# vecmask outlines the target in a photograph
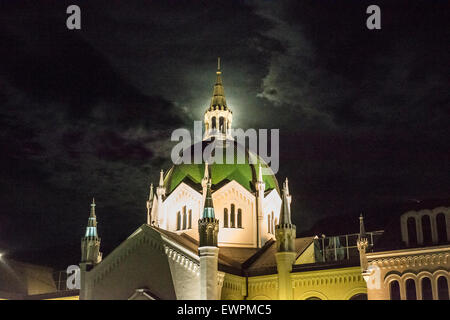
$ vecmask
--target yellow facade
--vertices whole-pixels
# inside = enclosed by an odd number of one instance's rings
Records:
[[[366,284],[361,275],[361,270],[359,266],[354,267],[340,268],[310,271],[295,272],[291,273],[291,277],[294,300],[318,299],[325,300],[348,300],[360,294],[367,294],[367,289]],[[278,300],[278,274],[249,277],[247,283],[246,278],[225,273],[221,299],[226,300]]]

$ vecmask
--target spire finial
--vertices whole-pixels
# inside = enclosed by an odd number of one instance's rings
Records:
[[[258,182],[263,182],[262,168],[261,163],[259,163],[258,172]]]
[[[291,217],[290,202],[287,183],[287,179],[284,184],[284,187],[282,193],[282,206],[280,214],[280,220],[279,225],[286,224],[291,224]]]
[[[285,181],[283,185],[283,189],[287,190],[286,191],[287,196],[288,195],[290,194],[289,191],[288,179],[286,176]]]
[[[161,168],[160,175],[159,185],[161,188],[164,184],[164,172]]]
[[[95,217],[95,206],[96,206],[94,197],[93,197],[91,205],[91,210],[90,215],[91,217]]]
[[[365,228],[364,225],[364,220],[362,212],[359,217],[360,227],[359,239],[363,239],[366,238]]]
[[[153,193],[154,195],[153,188],[153,183],[151,183],[150,188],[149,194],[149,198],[147,199],[152,200],[153,198]]]
[[[220,69],[220,57],[218,57],[218,63],[217,72],[221,72]]]

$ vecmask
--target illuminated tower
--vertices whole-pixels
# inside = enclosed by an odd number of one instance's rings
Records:
[[[102,255],[100,251],[100,243],[101,239],[98,237],[97,228],[97,222],[95,212],[95,200],[93,199],[91,206],[90,217],[89,215],[88,224],[86,229],[85,236],[81,240],[81,263],[85,263],[87,265],[95,265],[99,263],[102,259]]]
[[[200,300],[217,300],[219,296],[218,293],[218,255],[219,249],[217,246],[217,242],[219,227],[219,221],[215,217],[211,191],[211,180],[209,180],[207,184],[207,189],[202,216],[198,221],[199,241],[199,246],[198,250],[200,259]]]
[[[152,217],[151,213],[152,209],[154,196],[153,187],[153,182],[150,187],[150,190],[148,199],[146,203],[147,209],[147,223],[148,225],[152,225]]]
[[[205,130],[205,134],[204,139],[208,139],[212,137],[223,140],[228,139],[232,140],[231,132],[230,132],[232,120],[232,111],[228,108],[225,97],[224,89],[221,76],[220,62],[220,58],[218,58],[218,68],[216,72],[216,82],[214,86],[213,95],[211,99],[210,106],[206,111],[204,116]]]
[[[94,198],[91,205],[90,217],[89,215],[88,223],[84,237],[81,240],[81,251],[80,274],[80,299],[88,299],[90,294],[91,287],[87,279],[87,273],[96,265],[101,262],[102,258],[102,253],[98,250],[100,250],[100,238],[98,237],[96,216],[95,213],[95,203]]]
[[[263,180],[261,163],[259,165],[258,176],[257,180],[255,184],[256,190],[257,214],[257,244],[258,248],[261,248],[262,244],[262,234],[263,212],[263,203],[262,203],[264,198],[265,184]]]
[[[360,230],[357,241],[357,247],[359,252],[360,258],[360,263],[362,272],[365,273],[367,270],[367,264],[366,251],[368,247],[368,239],[366,235],[365,230],[363,217],[362,213],[359,218]]]
[[[279,224],[275,227],[277,251],[275,254],[277,263],[279,298],[281,300],[291,300],[293,297],[291,277],[292,266],[296,257],[295,245],[296,231],[296,226],[292,224],[290,207],[291,197],[289,193],[287,178],[283,186],[282,205]]]

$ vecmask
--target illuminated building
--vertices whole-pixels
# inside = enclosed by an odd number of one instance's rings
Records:
[[[361,265],[364,276],[368,282],[368,298],[372,300],[449,300],[450,282],[450,207],[439,206],[435,207],[430,204],[421,204],[420,208],[404,212],[398,217],[394,217],[391,224],[386,228],[383,236],[370,253],[361,248]],[[364,241],[366,237],[361,231],[362,235],[358,241],[358,247],[364,247]]]
[[[355,234],[331,237],[313,237],[296,238],[296,228],[291,221],[291,198],[287,178],[281,190],[274,174],[262,175],[262,169],[269,169],[268,165],[257,155],[245,148],[246,164],[204,163],[196,164],[175,164],[165,174],[162,170],[155,193],[152,184],[147,204],[147,223],[141,226],[103,260],[100,253],[100,240],[97,233],[95,213],[92,208],[86,233],[82,240],[81,283],[80,299],[329,299],[365,299],[368,291],[363,275],[367,276],[365,266],[362,274],[360,264],[370,263],[375,239],[382,236],[382,232],[374,232]],[[204,116],[205,134],[204,140],[184,152],[193,152],[198,148],[203,151],[213,141],[220,141],[224,152],[232,148],[235,155],[241,147],[231,138],[232,111],[227,105],[219,66],[216,75],[213,96]]]

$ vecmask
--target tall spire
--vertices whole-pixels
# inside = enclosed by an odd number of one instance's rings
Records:
[[[151,213],[153,205],[154,194],[153,187],[153,183],[151,183],[150,188],[148,199],[146,203],[147,211],[147,224],[150,225],[152,224]]]
[[[100,251],[100,239],[98,236],[97,227],[97,223],[95,211],[96,204],[94,198],[93,199],[91,205],[90,213],[84,237],[81,240],[81,254],[82,252],[81,261],[82,263],[95,264],[99,263],[101,261],[102,255]]]
[[[368,265],[366,254],[366,252],[369,246],[368,238],[367,238],[365,230],[364,223],[363,215],[361,214],[359,218],[360,232],[358,236],[357,243],[357,247],[359,252],[360,258],[360,264],[363,275],[363,277],[366,273]]]
[[[202,218],[215,218],[215,216],[212,198],[211,189],[211,179],[209,179],[207,185],[207,189],[205,201],[204,203],[204,207],[203,211]]]
[[[288,300],[293,298],[293,288],[291,276],[292,267],[296,257],[295,238],[296,240],[296,226],[291,223],[290,200],[288,184],[287,178],[283,185],[282,200],[282,205],[280,213],[280,219],[279,224],[275,226],[275,231],[277,250],[275,256],[277,264],[278,280],[278,296],[280,300]]]
[[[95,206],[96,206],[95,202],[95,198],[93,196],[91,206],[90,217],[96,217],[95,214]]]
[[[85,237],[98,237],[97,230],[97,224],[95,211],[96,203],[95,205],[95,200],[93,197],[91,205],[90,214],[88,221],[88,224],[86,230]]]
[[[227,109],[227,105],[225,97],[224,89],[221,76],[220,59],[220,57],[218,57],[218,64],[216,74],[216,81],[214,87],[213,94],[213,98],[212,96],[209,110],[219,109],[221,110],[225,110]]]
[[[164,172],[162,169],[160,172],[159,186],[158,184],[157,191],[157,196],[162,199],[162,196],[165,196],[165,192],[164,181]]]
[[[267,235],[263,233],[263,222],[264,216],[263,207],[265,184],[263,180],[262,168],[261,163],[259,163],[257,180],[255,181],[256,194],[257,226],[257,247],[260,248],[262,247],[266,240],[268,240]],[[269,232],[271,230],[266,230]]]
[[[262,183],[263,181],[262,168],[261,163],[259,163],[258,170],[258,182]]]
[[[360,232],[358,238],[360,239],[364,239],[366,238],[366,234],[364,224],[364,219],[362,214],[361,212],[359,219],[360,228]]]
[[[159,186],[162,187],[164,183],[164,173],[162,169],[160,172],[160,175]]]
[[[280,225],[287,224],[291,225],[292,224],[291,220],[290,199],[289,191],[288,186],[288,181],[287,178],[283,185],[282,198],[282,206],[280,214],[280,219],[279,223]]]
[[[210,103],[210,105],[206,111],[204,117],[205,131],[204,140],[214,137],[220,140],[233,140],[233,136],[231,135],[232,113],[230,109],[228,108],[225,96],[222,80],[221,62],[219,57],[217,62],[216,81],[214,85],[213,94]]]

